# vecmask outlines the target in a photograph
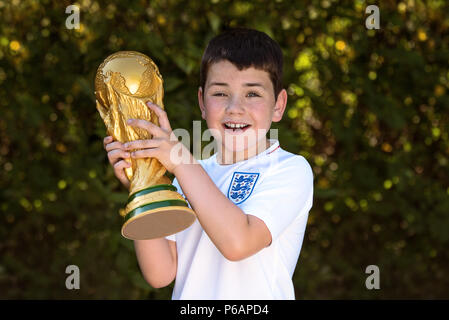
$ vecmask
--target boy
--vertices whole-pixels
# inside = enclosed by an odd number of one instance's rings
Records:
[[[197,215],[197,220],[188,228],[174,235],[158,239],[135,241],[135,249],[140,268],[146,281],[155,288],[167,286],[176,278],[172,299],[295,299],[292,277],[298,259],[313,198],[313,173],[309,164],[302,156],[292,154],[281,149],[277,140],[270,140],[265,136],[272,123],[280,121],[287,103],[287,92],[282,87],[282,53],[279,45],[264,33],[253,30],[240,28],[230,30],[212,39],[206,49],[202,59],[200,85],[198,92],[198,99],[201,112],[217,143],[218,150],[211,158],[196,161],[188,150],[184,148],[190,164],[184,161],[180,164],[170,158],[170,152],[179,142],[171,138],[172,130],[164,110],[156,105],[148,103],[149,108],[153,110],[159,118],[160,127],[140,119],[132,119],[129,124],[149,131],[153,136],[151,140],[135,141],[122,144],[107,136],[104,141],[109,160],[118,179],[128,188],[130,184],[123,171],[128,165],[124,158],[156,157],[175,177],[173,184],[186,199]]]

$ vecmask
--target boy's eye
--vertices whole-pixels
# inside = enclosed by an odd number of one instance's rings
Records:
[[[260,97],[260,95],[258,93],[254,92],[249,92],[248,95],[250,97]]]
[[[250,92],[246,95],[249,97],[260,97],[262,96],[255,92]],[[218,92],[211,95],[219,97],[223,97],[227,96],[226,94],[221,92]]]

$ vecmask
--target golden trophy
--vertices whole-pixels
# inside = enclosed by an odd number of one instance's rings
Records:
[[[146,104],[149,100],[163,108],[163,80],[155,63],[148,57],[142,53],[131,51],[121,51],[108,56],[99,67],[96,74],[95,85],[96,107],[105,124],[108,134],[121,143],[136,140],[151,139],[151,134],[145,130],[127,125],[127,119],[143,119],[159,125],[158,117],[153,113]],[[186,200],[177,191],[176,187],[171,184],[171,180],[165,176],[166,169],[156,158],[134,159],[124,159],[132,165],[124,170],[130,182],[130,191],[126,207],[121,213],[125,220],[121,230],[122,235],[126,238],[133,240],[139,240],[159,238],[182,231],[193,223],[196,217],[194,211],[188,207]]]

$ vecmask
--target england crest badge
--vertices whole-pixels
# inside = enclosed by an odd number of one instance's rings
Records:
[[[238,172],[234,172],[230,185],[228,189],[228,193],[227,197],[236,204],[239,204],[243,202],[249,197],[253,190],[259,176],[259,173]]]

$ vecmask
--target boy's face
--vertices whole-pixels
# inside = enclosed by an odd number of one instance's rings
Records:
[[[203,90],[199,87],[198,95],[202,116],[215,139],[221,145],[223,152],[241,152],[256,148],[263,142],[266,143],[266,133],[270,128],[272,121],[276,122],[281,120],[286,105],[287,97],[286,91],[282,90],[277,99],[275,99],[273,85],[270,79],[268,72],[251,67],[246,69],[240,70],[226,59],[209,66],[207,79]]]

